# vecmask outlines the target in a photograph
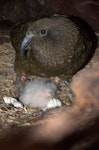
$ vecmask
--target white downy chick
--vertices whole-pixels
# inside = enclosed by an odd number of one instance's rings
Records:
[[[33,107],[41,109],[47,109],[47,105],[50,99],[54,97],[55,97],[57,89],[57,86],[53,83],[48,80],[49,79],[44,78],[43,79],[39,79],[29,82],[24,89],[22,94],[19,99],[22,103],[31,107]]]

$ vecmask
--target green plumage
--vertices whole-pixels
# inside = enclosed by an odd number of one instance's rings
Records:
[[[15,66],[15,70],[18,75],[25,74],[30,75],[34,75],[46,77],[53,76],[59,76],[66,79],[72,76],[73,75],[88,62],[89,59],[92,54],[93,50],[93,42],[87,27],[84,26],[82,22],[81,22],[75,18],[73,18],[62,16],[56,16],[54,17],[46,18],[38,20],[39,21],[29,22],[20,22],[16,24],[13,28],[11,32],[11,40],[12,44],[16,51]],[[30,34],[33,36],[29,44],[24,52],[24,59],[22,59],[20,52],[21,45],[23,40],[25,36],[30,36]]]

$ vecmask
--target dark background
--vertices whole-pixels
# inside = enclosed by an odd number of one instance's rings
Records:
[[[35,19],[51,15],[51,14],[55,14],[55,13],[59,14],[63,14],[68,15],[79,17],[86,21],[87,23],[91,25],[91,26],[95,31],[99,31],[99,0],[56,0],[19,0],[0,0],[0,21],[9,21],[14,23],[15,22],[18,20],[23,19],[27,19],[31,18]]]

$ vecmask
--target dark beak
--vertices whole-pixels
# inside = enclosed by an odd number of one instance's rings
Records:
[[[26,49],[29,45],[31,41],[32,37],[28,37],[26,36],[23,40],[22,42],[20,51],[22,59],[24,59],[24,53]]]

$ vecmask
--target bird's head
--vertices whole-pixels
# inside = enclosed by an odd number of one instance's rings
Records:
[[[36,56],[38,52],[38,56],[39,54],[38,58],[43,56],[46,54],[46,57],[48,61],[47,55],[49,55],[49,57],[51,57],[47,51],[52,53],[53,55],[53,51],[57,50],[55,51],[57,52],[59,48],[62,44],[63,41],[63,44],[65,40],[66,43],[65,36],[66,38],[66,33],[64,33],[64,29],[66,28],[64,22],[65,22],[65,18],[58,17],[52,18],[47,18],[41,19],[37,21],[33,22],[29,22],[28,25],[28,30],[27,28],[26,34],[22,41],[21,46],[21,57],[24,58],[24,54],[25,50],[29,48],[30,49],[31,49],[34,54],[35,52],[35,56]]]

